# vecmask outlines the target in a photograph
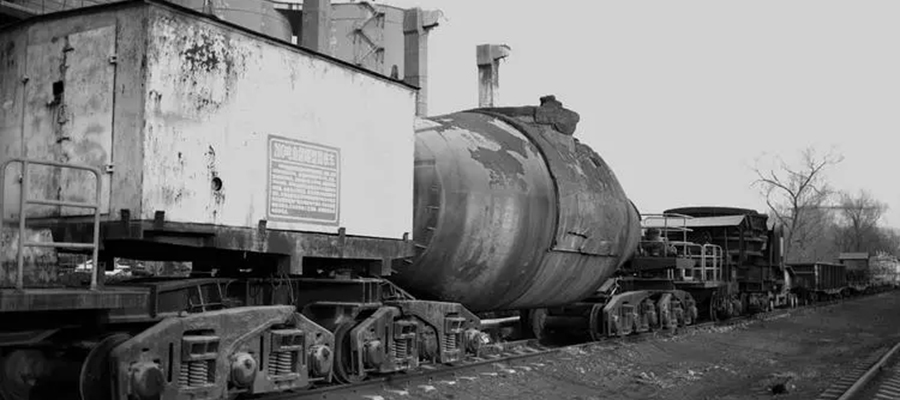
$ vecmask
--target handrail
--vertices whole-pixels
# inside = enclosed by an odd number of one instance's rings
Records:
[[[684,241],[687,241],[687,233],[692,231],[687,225],[687,221],[694,218],[693,217],[685,214],[670,213],[650,213],[641,215],[642,218],[641,223],[642,228],[646,228],[645,223],[650,220],[657,219],[661,219],[663,223],[661,234],[668,240],[669,231],[677,231],[682,233],[682,237]],[[682,226],[678,227],[677,225],[669,226],[669,219],[682,220]]]
[[[702,274],[703,274],[705,280],[705,275],[707,270],[706,261],[709,257],[712,261],[712,266],[708,269],[712,269],[713,275],[712,280],[717,281],[721,280],[721,270],[724,253],[721,246],[712,244],[703,244],[701,250],[701,262],[703,266]],[[708,255],[706,250],[711,248],[712,254]]]
[[[16,287],[19,291],[24,289],[24,250],[26,246],[37,247],[92,249],[92,262],[93,268],[91,279],[90,290],[98,289],[99,273],[100,269],[98,263],[100,221],[101,175],[99,169],[90,166],[38,160],[25,158],[14,158],[4,162],[0,168],[0,222],[5,219],[3,215],[4,209],[6,177],[8,166],[13,163],[21,164],[18,226],[19,224],[19,236],[17,252],[17,268]],[[26,242],[26,206],[31,204],[63,206],[69,207],[94,209],[94,220],[93,239],[91,243],[64,242]],[[85,203],[43,199],[28,199],[29,179],[29,164],[88,171],[94,175],[96,184],[95,198],[93,203]]]
[[[707,281],[709,280],[718,281],[722,279],[722,266],[724,262],[724,252],[721,246],[713,244],[702,244],[691,242],[670,241],[660,238],[661,240],[643,240],[639,241],[639,246],[643,249],[644,245],[651,244],[661,245],[661,257],[669,257],[669,248],[676,248],[676,254],[672,255],[676,258],[680,258],[698,261],[700,265],[684,270],[682,274],[690,269],[691,273],[691,281],[695,270],[700,270],[700,281]],[[712,278],[707,278],[707,271],[712,271]],[[699,253],[693,253],[688,249],[699,249]]]

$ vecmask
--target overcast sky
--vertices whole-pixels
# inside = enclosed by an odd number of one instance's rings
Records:
[[[844,155],[844,162],[827,172],[834,187],[844,190],[866,189],[891,207],[886,217],[888,224],[900,228],[900,187],[895,178],[900,110],[900,23],[900,1],[628,1],[390,0],[383,3],[443,10],[445,18],[429,37],[430,114],[434,115],[477,106],[476,44],[488,43],[508,44],[513,54],[500,66],[501,105],[535,105],[541,95],[552,94],[582,117],[576,137],[593,147],[612,167],[628,194],[644,213],[685,205],[729,205],[766,210],[761,194],[752,187],[754,159],[768,151],[793,161],[805,146],[816,145],[825,150],[834,147]]]

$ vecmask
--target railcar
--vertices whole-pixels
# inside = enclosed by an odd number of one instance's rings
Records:
[[[848,289],[849,294],[874,293],[892,289],[896,286],[896,271],[890,256],[886,257],[883,255],[871,255],[868,253],[841,253],[839,256],[840,263],[845,266]]]
[[[845,265],[821,262],[814,263],[796,263],[788,265],[792,273],[792,285],[791,289],[802,303],[816,302],[820,299],[830,299],[848,295],[850,290],[848,283],[849,274]]]
[[[4,260],[0,296],[0,365],[0,393],[5,400],[31,399],[44,390],[81,394],[82,398],[178,398],[213,399],[299,389],[323,382],[361,380],[367,375],[413,369],[420,363],[457,361],[479,344],[478,318],[458,303],[416,300],[381,277],[415,254],[413,227],[413,166],[417,87],[261,33],[166,2],[131,1],[44,15],[0,30],[0,112],[3,166],[4,249],[16,249],[14,258]],[[190,262],[190,277],[156,277],[105,282],[104,267],[112,269],[116,258]],[[82,250],[91,256],[90,278],[80,286],[63,280],[57,267],[60,256]]]
[[[661,214],[643,214],[642,225],[644,231],[637,254],[617,272],[614,285],[608,285],[618,293],[611,292],[605,306],[608,310],[603,331],[609,334],[626,334],[704,319],[718,320],[752,312],[768,311],[780,306],[796,305],[796,296],[790,292],[789,275],[783,265],[781,251],[781,231],[767,227],[766,216],[752,210],[723,207],[689,207],[667,210]],[[663,303],[667,304],[668,313],[661,313]]]

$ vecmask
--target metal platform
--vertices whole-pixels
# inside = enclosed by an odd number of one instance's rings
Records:
[[[22,290],[9,288],[0,289],[0,312],[39,311],[93,310],[103,309],[107,310],[146,307],[149,300],[150,292],[149,288],[134,288],[112,287],[107,286],[100,290],[93,290],[78,288],[30,288]]]

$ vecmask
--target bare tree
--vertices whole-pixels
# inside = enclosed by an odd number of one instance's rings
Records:
[[[890,241],[886,232],[882,232],[878,225],[881,218],[888,209],[887,204],[872,197],[868,191],[861,190],[856,196],[846,193],[841,193],[840,215],[843,222],[840,237],[843,250],[859,252],[863,251],[886,250],[893,252],[897,249],[877,249],[869,247],[875,246],[882,247]]]
[[[887,227],[882,227],[879,231],[880,233],[878,241],[878,248],[894,256],[900,256],[900,232],[895,229]]]
[[[830,213],[824,211],[823,206],[831,196],[832,191],[827,182],[825,174],[826,169],[841,162],[844,158],[832,151],[821,155],[814,147],[808,147],[800,153],[800,162],[796,165],[789,165],[781,157],[775,156],[777,166],[766,168],[760,167],[759,160],[754,170],[758,177],[754,184],[761,189],[769,208],[777,223],[785,227],[785,258],[796,260],[795,255],[803,254],[808,246],[824,231],[820,228],[831,220]]]

